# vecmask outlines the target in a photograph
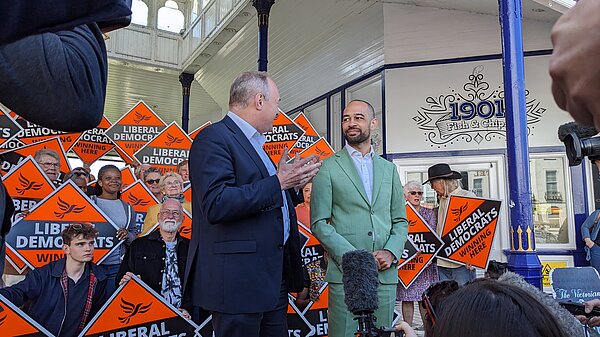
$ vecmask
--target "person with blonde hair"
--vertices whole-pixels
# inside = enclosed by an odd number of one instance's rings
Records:
[[[168,199],[178,199],[182,204],[183,208],[191,214],[192,212],[192,204],[184,199],[184,197],[182,193],[183,183],[182,177],[176,172],[168,172],[160,178],[159,184],[163,198],[161,204],[153,205],[148,208],[141,233],[142,236],[147,234],[154,226],[158,220],[158,214],[163,202]]]
[[[449,165],[445,163],[439,163],[428,168],[428,179],[424,184],[429,182],[431,186],[436,192],[439,199],[439,206],[437,214],[437,225],[436,232],[441,236],[444,227],[444,223],[448,209],[450,197],[452,195],[473,197],[477,196],[473,192],[462,189],[461,184],[462,175],[459,172],[451,170]],[[465,266],[452,262],[438,259],[437,263],[440,280],[455,280],[461,285],[475,278],[475,270],[469,263]]]

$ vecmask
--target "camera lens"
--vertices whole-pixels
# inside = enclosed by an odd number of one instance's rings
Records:
[[[583,158],[581,142],[578,136],[574,133],[570,133],[565,136],[563,141],[565,145],[567,158],[568,158],[569,166],[575,166],[580,164]]]

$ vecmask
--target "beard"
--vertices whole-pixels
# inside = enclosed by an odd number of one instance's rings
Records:
[[[349,129],[344,132],[344,136],[346,141],[349,145],[358,145],[363,143],[369,139],[370,137],[370,131],[364,132],[362,130],[358,129],[352,129],[353,130],[358,130],[360,131],[357,135],[353,136],[348,136],[348,131],[352,130],[350,129]]]
[[[170,233],[176,232],[179,228],[181,224],[174,220],[170,219],[167,219],[160,223],[160,228],[164,231]]]

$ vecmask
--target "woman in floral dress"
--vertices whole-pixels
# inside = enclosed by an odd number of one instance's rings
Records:
[[[424,309],[420,302],[421,302],[423,292],[432,284],[438,282],[439,278],[436,264],[433,262],[428,265],[407,290],[402,284],[398,284],[396,300],[402,303],[402,319],[411,326],[413,325],[414,309],[414,301],[418,301],[422,320],[425,314]],[[436,212],[432,209],[420,206],[423,194],[423,185],[416,181],[409,181],[404,186],[404,190],[405,198],[421,216],[431,228],[434,232],[437,225],[437,221]]]

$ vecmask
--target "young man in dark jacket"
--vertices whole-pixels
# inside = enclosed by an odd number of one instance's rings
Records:
[[[184,218],[181,202],[176,199],[167,199],[161,206],[158,215],[159,230],[152,231],[147,235],[134,240],[126,251],[118,274],[116,278],[120,285],[130,280],[132,274],[138,275],[147,285],[160,294],[170,303],[181,310],[186,318],[190,318],[189,313],[184,308],[189,309],[187,301],[183,297],[183,282],[189,244],[189,240],[180,236],[178,230],[182,223]]]
[[[68,337],[77,336],[89,320],[97,312],[107,299],[106,288],[107,279],[103,272],[92,263],[94,248],[94,241],[99,233],[91,224],[72,224],[62,232],[64,258],[50,263],[27,274],[24,280],[10,287],[0,289],[0,293],[18,307],[23,306],[25,312],[54,335],[60,337]]]

